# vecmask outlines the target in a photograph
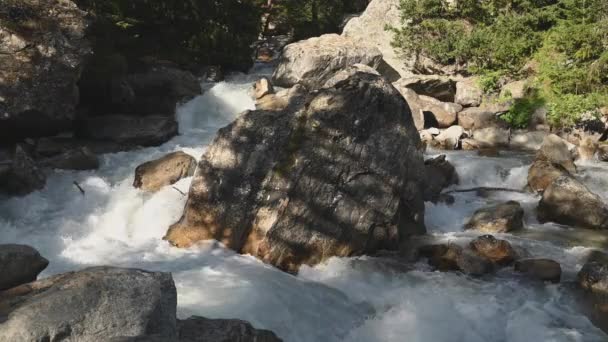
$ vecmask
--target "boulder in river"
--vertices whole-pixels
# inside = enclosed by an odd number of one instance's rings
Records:
[[[579,272],[577,276],[579,285],[585,290],[608,299],[608,264],[596,261],[592,261],[585,264]]]
[[[146,191],[153,192],[160,190],[163,186],[171,185],[183,178],[192,176],[196,168],[196,162],[195,158],[183,152],[177,151],[166,155],[158,159],[146,162],[138,166],[135,171],[135,175],[133,185],[135,188],[139,188]]]
[[[541,222],[545,222],[550,221],[582,228],[601,229],[608,229],[608,207],[598,195],[592,192],[582,183],[573,177],[569,176],[561,176],[554,181],[546,188],[540,201],[537,209],[538,217]]]
[[[338,71],[355,64],[363,64],[376,69],[381,63],[382,55],[377,48],[359,45],[347,38],[334,34],[328,34],[312,38],[287,45],[283,51],[278,64],[273,75],[273,83],[278,86],[285,87],[291,87],[298,82],[310,89],[319,89]]]
[[[0,191],[9,195],[23,196],[40,189],[44,188],[46,181],[46,177],[31,157],[21,145],[17,145],[12,158],[4,161],[0,165]]]
[[[543,192],[552,183],[558,178],[564,176],[570,176],[569,172],[559,164],[555,164],[543,159],[536,159],[529,169],[527,178],[528,184],[533,191],[538,192]]]
[[[515,271],[523,274],[531,278],[543,281],[549,281],[555,283],[559,283],[561,278],[562,269],[559,263],[550,259],[523,259],[515,262],[514,269]]]
[[[78,103],[78,83],[84,60],[90,51],[85,35],[89,22],[86,12],[80,10],[73,1],[37,0],[20,0],[18,1],[2,1],[0,13],[0,87],[0,141],[15,141],[23,138],[56,134],[70,127],[75,114],[75,108]]]
[[[166,273],[107,267],[94,267],[77,272],[72,272],[58,275],[15,288],[4,294],[0,300],[0,316],[6,317],[0,330],[0,341],[53,341],[64,340],[88,342],[108,340],[114,337],[131,336],[160,335],[168,339],[176,336],[176,291],[171,275]]]
[[[469,221],[465,226],[465,229],[471,229],[488,233],[504,233],[523,228],[523,222],[524,210],[518,202],[514,201],[510,201],[479,209],[473,215]]]
[[[169,140],[178,134],[178,124],[172,116],[150,116],[138,117],[123,115],[106,115],[104,116],[95,116],[79,119],[76,126],[76,132],[79,137],[87,139],[112,142],[130,146],[157,146]]]
[[[544,139],[536,158],[542,160],[546,160],[554,164],[558,164],[560,165],[569,172],[573,174],[577,172],[574,162],[573,154],[571,150],[572,148],[568,142],[554,134],[549,134]]]
[[[4,244],[0,246],[0,279],[0,291],[4,290],[36,280],[38,274],[44,270],[48,265],[48,260],[41,256],[37,250],[29,246],[12,244]]]
[[[429,201],[436,202],[439,198],[442,190],[451,185],[459,183],[459,178],[455,168],[447,159],[445,155],[440,155],[440,156],[426,160],[425,163],[425,173],[426,179],[424,193],[424,197],[425,201]]]
[[[440,271],[460,271],[466,274],[474,276],[479,276],[490,273],[494,270],[494,266],[490,260],[481,256],[468,248],[464,248],[458,245],[452,244],[438,244],[422,246],[418,249],[418,256],[427,258],[430,265]]]
[[[253,255],[284,270],[296,271],[301,264],[316,264],[334,256],[349,256],[370,253],[380,249],[394,249],[411,235],[425,232],[423,191],[424,167],[419,138],[406,103],[393,86],[376,73],[354,66],[341,71],[301,106],[280,111],[248,111],[220,131],[201,159],[194,177],[183,216],[166,234],[165,239],[177,247],[187,247],[201,240],[216,239],[235,251]]]
[[[511,263],[517,259],[517,254],[509,242],[505,240],[496,239],[493,235],[483,235],[471,241],[469,245],[470,248],[482,257],[490,260],[494,263],[500,265],[506,265]]]

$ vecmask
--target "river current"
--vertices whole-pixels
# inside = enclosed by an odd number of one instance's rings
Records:
[[[173,248],[161,239],[168,227],[180,217],[185,203],[191,178],[182,180],[173,186],[150,195],[131,186],[136,165],[174,151],[183,151],[199,159],[219,128],[229,123],[241,112],[256,107],[250,93],[253,80],[269,70],[263,69],[249,75],[233,75],[224,82],[205,86],[206,93],[178,107],[180,135],[159,147],[102,155],[99,171],[53,171],[44,189],[21,198],[0,200],[0,243],[24,243],[36,248],[51,262],[42,277],[95,265],[109,265],[172,272],[178,292],[178,317],[199,315],[211,318],[237,318],[249,321],[257,328],[270,329],[287,342],[340,341],[476,342],[497,341],[521,342],[542,341],[607,341],[608,337],[583,315],[572,284],[588,253],[594,248],[605,251],[606,247],[592,238],[574,241],[563,236],[574,229],[550,224],[538,224],[533,212],[539,197],[530,194],[499,192],[483,197],[474,192],[456,193],[454,205],[426,203],[426,229],[439,241],[463,241],[479,234],[461,228],[473,211],[485,205],[511,199],[519,201],[526,211],[524,234],[498,234],[526,256],[551,258],[561,263],[564,272],[560,284],[545,284],[527,280],[506,269],[493,276],[478,279],[455,273],[434,272],[422,261],[406,273],[379,258],[335,258],[315,267],[303,267],[298,276],[286,274],[249,256],[237,254],[212,241],[187,250]],[[530,154],[511,152],[495,158],[477,156],[474,152],[448,152],[448,158],[457,168],[461,181],[455,188],[467,188],[483,186],[521,189],[525,186]],[[582,178],[593,191],[608,199],[608,167],[590,162],[581,166]],[[72,184],[75,180],[85,191],[85,196]],[[439,151],[428,151],[426,157],[437,155]]]

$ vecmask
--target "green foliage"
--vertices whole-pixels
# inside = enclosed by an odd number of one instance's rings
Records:
[[[500,117],[512,127],[517,128],[526,128],[531,118],[535,111],[545,105],[545,100],[536,93],[529,96],[522,99],[516,99],[511,107],[508,112]]]
[[[516,127],[523,127],[527,117],[541,98],[549,110],[549,118],[554,125],[569,125],[575,123],[581,115],[608,103],[608,0],[461,0],[454,5],[446,0],[401,0],[403,26],[394,29],[394,46],[410,57],[424,56],[444,65],[455,65],[462,71],[480,76],[480,85],[487,93],[498,92],[502,80],[517,79],[530,76],[522,68],[527,62],[534,61],[538,65],[533,84],[537,87],[536,98],[518,101],[510,112],[504,118]]]

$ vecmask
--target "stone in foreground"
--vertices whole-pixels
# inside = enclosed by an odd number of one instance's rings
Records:
[[[608,207],[599,196],[592,192],[583,184],[576,179],[570,176],[561,176],[548,186],[544,192],[537,210],[538,217],[541,222],[545,222],[550,221],[558,223],[582,228],[601,229],[608,229]]]
[[[159,190],[165,186],[173,184],[183,178],[192,176],[196,168],[196,159],[184,152],[178,151],[166,155],[158,159],[147,162],[140,165],[136,168],[133,186],[141,189],[145,191],[154,192]]]
[[[171,274],[138,270],[107,267],[93,267],[82,271],[66,273],[15,288],[9,294],[5,293],[0,300],[0,316],[5,316],[6,320],[0,324],[0,341],[56,341],[63,340],[85,342],[107,341],[114,337],[129,336],[157,335],[169,338],[176,336],[176,291]]]
[[[560,282],[562,270],[560,264],[550,259],[524,259],[516,262],[514,266],[514,270],[531,278],[543,281],[549,281],[554,283],[558,283]]]
[[[340,72],[301,106],[280,111],[251,111],[243,113],[236,121],[221,130],[202,158],[194,177],[183,216],[166,234],[165,239],[177,247],[187,247],[201,240],[215,239],[238,252],[251,254],[284,270],[296,271],[301,264],[316,264],[334,256],[350,256],[370,253],[380,249],[398,249],[399,242],[411,235],[425,232],[423,192],[424,164],[419,147],[421,143],[405,101],[393,86],[380,76],[363,67],[355,66]]]
[[[471,241],[469,247],[480,256],[490,260],[494,263],[500,265],[506,265],[512,263],[517,258],[517,254],[509,242],[505,240],[500,240],[491,235],[483,235]]]
[[[38,251],[31,247],[25,245],[7,244],[5,245],[0,245],[0,291],[4,290],[36,280],[38,274],[44,270],[48,265],[48,260],[41,256]]]
[[[524,211],[519,202],[511,201],[479,209],[474,213],[469,222],[465,225],[465,229],[471,229],[487,233],[506,233],[515,230],[521,229],[523,226],[523,221]]]

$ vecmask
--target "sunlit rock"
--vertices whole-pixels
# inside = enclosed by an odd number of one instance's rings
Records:
[[[196,168],[196,162],[195,158],[183,152],[177,151],[166,155],[158,159],[146,162],[138,166],[135,171],[135,175],[133,185],[135,188],[139,188],[143,190],[152,192],[160,190],[163,186],[171,185],[183,178],[192,176]]]
[[[518,202],[510,201],[500,204],[479,209],[473,215],[469,221],[465,226],[465,229],[470,229],[488,233],[504,233],[523,228],[523,220],[524,210]]]

